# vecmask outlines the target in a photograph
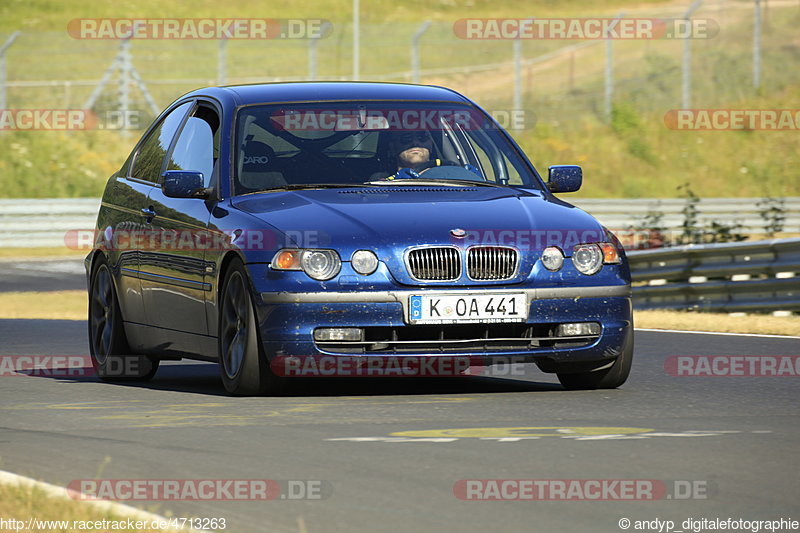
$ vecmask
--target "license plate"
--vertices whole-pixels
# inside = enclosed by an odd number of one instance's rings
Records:
[[[527,319],[527,301],[525,293],[481,294],[429,294],[411,295],[409,299],[409,315],[410,323],[426,323],[430,324],[463,323],[520,322]]]

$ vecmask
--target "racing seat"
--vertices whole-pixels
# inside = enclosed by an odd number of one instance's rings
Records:
[[[253,191],[281,187],[287,184],[282,172],[275,170],[276,157],[273,149],[266,144],[258,141],[250,140],[245,146],[243,152],[243,159],[239,176],[239,181],[242,186]]]

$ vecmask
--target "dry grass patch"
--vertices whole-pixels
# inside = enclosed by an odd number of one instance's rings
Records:
[[[88,299],[87,292],[82,290],[72,290],[68,291],[40,292],[10,292],[0,293],[0,319],[47,319],[70,320],[83,320],[87,319]]]
[[[733,316],[722,313],[703,313],[651,310],[635,312],[635,324],[637,328],[656,329],[667,329],[693,331],[703,331],[800,336],[800,317],[796,316],[786,317],[753,314],[745,316]]]
[[[83,502],[62,498],[56,498],[35,487],[9,484],[0,484],[0,515],[8,526],[11,519],[26,523],[20,531],[72,533],[84,532],[88,530],[103,531],[119,531],[154,532],[163,530],[147,527],[138,529],[103,527],[98,528],[98,521],[105,521],[127,526],[128,518]],[[28,528],[28,520],[36,520],[32,527]],[[147,522],[143,517],[131,519]],[[7,528],[10,532],[16,529]]]
[[[84,258],[89,252],[89,250],[76,250],[65,247],[26,248],[16,247],[7,247],[9,248],[0,247],[0,260],[8,259],[9,260],[24,260],[32,258],[40,259],[45,258]]]

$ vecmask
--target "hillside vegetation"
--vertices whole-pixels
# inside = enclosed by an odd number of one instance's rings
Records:
[[[586,187],[577,195],[588,197],[674,197],[678,186],[689,181],[698,196],[800,196],[798,142],[800,131],[673,131],[664,124],[665,113],[681,107],[681,41],[614,41],[614,104],[610,118],[603,111],[605,45],[601,42],[576,50],[563,50],[576,41],[523,41],[523,59],[555,54],[523,68],[523,107],[537,117],[536,123],[511,132],[537,167],[546,172],[547,165],[572,163],[584,166]],[[74,18],[216,17],[317,18],[330,20],[335,30],[319,43],[319,79],[346,79],[351,73],[351,0],[322,0],[312,5],[285,0],[268,3],[246,0],[223,6],[211,1],[166,6],[161,2],[7,0],[0,5],[0,43],[16,28],[24,32],[8,53],[9,80],[77,80],[70,86],[14,88],[8,90],[8,108],[80,108],[100,78],[117,51],[116,41],[80,41],[67,37],[66,24]],[[375,0],[362,3],[361,78],[408,82],[410,37],[424,20],[434,21],[422,40],[423,82],[451,86],[490,110],[510,110],[514,79],[510,41],[464,41],[453,36],[453,21],[468,17],[574,16],[608,16],[624,10],[628,16],[676,16],[689,2],[557,0],[451,0],[394,2]],[[752,2],[728,0],[723,4],[709,2],[695,16],[718,20],[722,29],[714,38],[692,40],[692,108],[800,109],[800,10],[795,2],[770,1],[764,15],[761,89],[752,88]],[[7,197],[98,197],[108,176],[118,168],[140,135],[138,130],[125,137],[114,131],[0,131],[0,195]],[[215,83],[217,72],[217,42],[150,41],[133,43],[133,60],[159,107],[197,86]],[[307,42],[229,42],[226,75],[227,82],[304,78],[307,74]],[[114,78],[94,107],[99,112],[119,105]],[[141,94],[132,88],[133,107],[142,113],[144,126],[153,118]],[[491,69],[456,72],[460,67],[495,64]]]

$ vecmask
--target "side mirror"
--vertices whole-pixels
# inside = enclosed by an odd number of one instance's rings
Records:
[[[209,191],[204,186],[204,177],[202,172],[196,171],[168,170],[163,174],[164,180],[163,190],[166,196],[174,198],[207,198]]]
[[[548,168],[548,187],[551,192],[556,193],[565,193],[578,191],[582,184],[582,170],[580,166],[572,165],[553,165]]]

